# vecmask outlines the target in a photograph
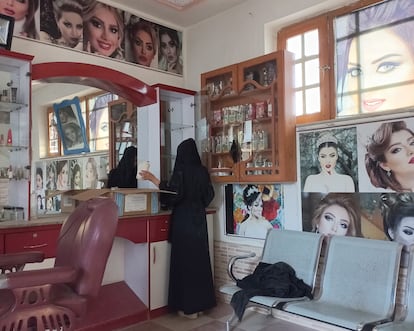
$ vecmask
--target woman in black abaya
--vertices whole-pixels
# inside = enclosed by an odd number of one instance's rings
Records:
[[[125,149],[123,156],[119,162],[117,167],[111,170],[108,176],[108,187],[131,188],[137,188],[137,181],[136,177],[137,167],[137,148],[134,146],[130,146]]]
[[[178,311],[191,318],[197,317],[199,313],[215,306],[216,302],[209,253],[208,238],[205,208],[209,205],[214,197],[214,191],[208,171],[202,164],[194,139],[190,138],[182,142],[177,149],[177,155],[172,176],[168,182],[161,181],[150,172],[144,170],[139,173],[145,180],[149,180],[161,189],[175,192],[177,194],[161,194],[160,200],[172,208],[170,232],[171,254],[169,292],[169,307]]]

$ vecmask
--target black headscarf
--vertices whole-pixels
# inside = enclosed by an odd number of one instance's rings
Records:
[[[201,160],[197,148],[196,144],[194,139],[190,138],[180,143],[177,149],[177,154],[174,169],[174,171],[179,170],[183,170],[188,167],[192,167],[201,165]]]
[[[210,203],[214,196],[214,190],[211,184],[210,176],[206,167],[202,165],[201,159],[197,149],[195,139],[189,138],[180,143],[177,149],[176,159],[172,175],[168,182],[161,181],[160,185],[160,189],[174,192],[177,194],[161,194],[160,198],[163,208],[172,208],[184,202],[187,206],[191,205],[196,206],[203,210]]]
[[[110,171],[108,178],[108,187],[131,188],[137,188],[136,171],[137,173],[137,148],[133,146],[130,146],[126,148],[122,157],[118,164],[118,166]]]

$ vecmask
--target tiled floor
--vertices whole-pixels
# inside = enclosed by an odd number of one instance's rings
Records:
[[[117,331],[222,331],[226,331],[226,326],[225,322],[232,313],[231,305],[220,303],[215,308],[200,315],[197,319],[191,320],[185,317],[181,317],[176,314],[171,314],[165,315],[153,320],[140,323]],[[232,329],[232,331],[311,331],[315,330],[284,321],[273,317],[252,311],[247,310],[242,322]]]

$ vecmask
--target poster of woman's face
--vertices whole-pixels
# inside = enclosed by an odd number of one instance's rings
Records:
[[[279,184],[230,184],[225,187],[226,193],[226,233],[246,237],[261,239],[265,239],[268,230],[272,228],[278,228],[282,229],[284,223],[283,212],[284,208],[282,186]]]
[[[374,239],[396,241],[406,246],[410,246],[414,245],[414,193],[330,193],[326,194],[318,193],[302,193],[302,210],[303,230],[306,231],[322,233],[327,236],[354,236]]]
[[[84,188],[83,187],[83,177],[82,173],[83,166],[82,159],[78,159],[74,160],[70,160],[70,185],[71,189],[75,189],[75,190]]]
[[[82,115],[79,98],[76,97],[70,100],[65,100],[59,103],[54,104],[53,106],[57,121],[58,130],[63,146],[64,154],[78,154],[84,152],[89,152],[89,147],[87,140],[84,121]]]
[[[43,162],[36,162],[35,166],[36,170],[35,175],[35,184],[36,182],[35,189],[37,210],[37,214],[44,214],[46,210],[46,198],[45,200],[46,192],[46,187],[45,176],[46,172],[45,163]]]
[[[299,132],[300,164],[300,176],[302,192],[354,192],[358,190],[358,179],[357,175],[358,171],[357,154],[357,139],[355,127],[324,130],[317,130],[309,132]]]
[[[412,91],[414,87],[414,51],[412,39],[412,32],[414,28],[414,4],[412,0],[394,0],[382,2],[336,18],[334,25],[336,44],[336,56],[337,104],[337,116],[345,116],[401,109],[406,109],[414,105],[414,95]]]
[[[43,42],[132,63],[148,68],[152,68],[180,75],[183,75],[182,32],[166,27],[162,27],[155,23],[99,1],[95,0],[42,0],[39,5],[38,0],[32,0],[21,9],[26,13],[34,11],[32,33],[21,32],[21,34],[33,39],[37,39]],[[162,35],[158,34],[161,29],[163,31]],[[2,0],[0,0],[0,10]]]
[[[316,129],[298,132],[300,149],[301,192],[302,226],[304,231],[318,232],[328,236],[338,235],[343,236],[352,236],[397,241],[406,246],[414,245],[414,145],[414,120],[411,116],[401,115],[390,120],[384,117],[373,122],[366,121],[356,125],[322,129]],[[337,186],[326,191],[322,178],[332,178],[332,174],[340,174],[352,177],[356,191],[347,190],[345,186]],[[352,171],[345,172],[336,166],[341,157]],[[309,152],[309,143],[318,146],[318,153]],[[335,152],[339,149],[345,150],[348,154]],[[328,181],[328,186],[336,180]],[[313,168],[313,173],[308,170]]]
[[[414,192],[414,118],[405,118],[393,120],[362,124],[358,126],[358,154],[359,166],[360,192]]]

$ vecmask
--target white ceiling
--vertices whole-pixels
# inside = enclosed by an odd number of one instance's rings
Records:
[[[125,6],[159,19],[180,27],[185,28],[189,27],[208,18],[230,9],[247,1],[248,0],[201,0],[187,9],[182,11],[176,10],[160,3],[154,0],[113,0],[111,1],[116,7],[118,3],[120,8]]]

